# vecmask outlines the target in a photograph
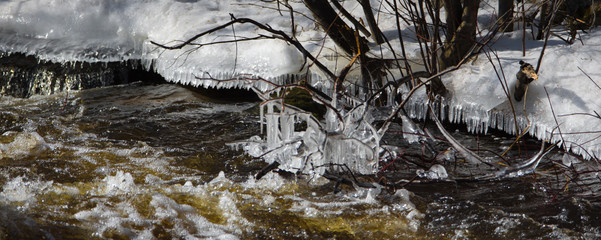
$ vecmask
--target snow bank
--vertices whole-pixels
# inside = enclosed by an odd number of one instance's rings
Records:
[[[248,17],[279,30],[290,32],[291,21],[287,15],[281,16],[274,8],[276,3],[265,3],[254,1],[222,1],[218,0],[186,1],[167,0],[149,1],[136,0],[128,1],[78,0],[71,1],[53,0],[13,1],[0,2],[0,51],[5,54],[22,53],[35,56],[42,60],[62,63],[71,62],[115,62],[131,60],[141,60],[145,68],[156,71],[170,81],[197,86],[214,87],[250,87],[254,82],[240,81],[219,82],[211,81],[202,81],[195,78],[207,78],[224,79],[250,77],[255,78],[259,77],[271,80],[284,80],[293,75],[301,74],[305,63],[300,53],[293,47],[281,40],[244,41],[236,43],[224,43],[215,45],[191,46],[178,50],[167,51],[152,45],[150,41],[168,45],[174,45],[199,33],[230,21],[230,13],[239,18]],[[271,35],[250,24],[236,24],[199,39],[194,43],[203,44],[255,37],[259,34]],[[297,27],[309,31],[299,31],[298,38],[305,41],[313,38],[320,43],[322,36],[315,31],[313,22],[305,17],[299,17],[296,21]],[[307,48],[317,48],[318,44],[309,44]],[[302,9],[300,3],[293,3],[297,9]]]
[[[601,80],[601,69],[597,66],[601,65],[601,32],[597,29],[582,36],[582,43],[578,42],[572,45],[568,45],[557,39],[551,39],[542,61],[539,73],[539,79],[531,83],[528,88],[525,101],[517,102],[512,98],[508,98],[503,87],[507,82],[508,88],[512,93],[516,79],[515,75],[519,70],[520,59],[536,66],[544,42],[527,39],[526,44],[526,56],[522,57],[521,42],[521,34],[517,32],[504,35],[492,47],[498,55],[499,62],[494,58],[494,66],[483,54],[477,60],[443,77],[443,82],[452,94],[442,101],[445,108],[446,118],[451,122],[467,124],[469,130],[473,132],[485,132],[490,128],[500,129],[512,134],[516,135],[516,125],[520,132],[526,130],[530,134],[538,138],[559,142],[567,149],[588,158],[601,156],[601,143],[600,139],[601,119],[596,117],[601,105],[601,88],[598,84]],[[409,115],[415,118],[424,118],[426,110],[425,99],[425,91],[421,90],[410,102]],[[497,76],[501,76],[501,81]]]

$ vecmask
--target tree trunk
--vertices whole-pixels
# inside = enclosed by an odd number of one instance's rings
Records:
[[[513,30],[513,25],[512,21],[514,13],[513,9],[514,7],[514,0],[499,0],[498,3],[498,20],[499,18],[501,28],[500,28],[502,32],[512,32]]]
[[[372,34],[374,40],[378,45],[384,43],[383,35],[376,22],[372,9],[371,10],[370,0],[359,0],[360,4],[361,4],[367,21]]]
[[[447,39],[452,39],[454,36],[456,30],[462,21],[462,11],[463,7],[461,5],[461,1],[459,0],[444,0],[444,8],[446,13],[447,35]]]
[[[344,22],[338,15],[328,2],[327,0],[305,0],[304,2],[307,7],[312,13],[315,19],[318,23],[326,32],[329,37],[348,54],[352,56],[359,52],[364,53],[368,51],[367,40],[361,37],[356,38],[355,31]],[[359,44],[357,44],[357,39],[359,40]]]
[[[383,85],[380,82],[383,65],[378,59],[369,58],[366,54],[369,50],[366,39],[359,36],[357,32],[350,27],[341,19],[328,2],[327,0],[305,0],[304,2],[307,7],[312,13],[315,19],[324,30],[329,37],[350,56],[354,56],[360,53],[359,57],[359,61],[361,65],[362,82],[360,83],[365,93],[369,93]],[[377,25],[375,29],[372,26],[372,34],[376,36]],[[337,90],[342,89],[337,86]]]
[[[444,49],[440,59],[440,64],[441,70],[459,63],[466,55],[475,43],[477,23],[477,19],[479,4],[479,0],[445,0],[445,8],[447,12],[447,30],[448,34]],[[461,15],[457,16],[457,12],[461,12]],[[463,1],[463,7],[461,4]]]
[[[548,25],[549,23],[549,18],[551,10],[551,8],[548,2],[544,2],[542,6],[540,11],[539,24],[538,31],[536,39],[541,41],[544,37],[544,31]]]

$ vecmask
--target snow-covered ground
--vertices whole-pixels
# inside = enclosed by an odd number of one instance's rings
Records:
[[[485,55],[480,55],[476,61],[466,64],[458,70],[443,77],[443,81],[452,94],[450,98],[445,101],[449,108],[448,112],[451,122],[467,123],[469,130],[477,132],[486,132],[489,127],[501,129],[515,135],[516,129],[515,118],[521,132],[529,125],[528,132],[540,139],[550,140],[554,142],[562,141],[567,148],[588,158],[601,156],[601,131],[601,118],[596,114],[601,108],[601,67],[601,31],[594,30],[582,36],[582,41],[569,45],[558,39],[550,39],[541,63],[538,80],[531,83],[528,88],[525,101],[517,102],[512,98],[510,103],[502,85],[509,83],[508,90],[513,93],[515,77],[520,67],[519,61],[522,60],[536,66],[543,45],[542,41],[531,40],[531,35],[527,34],[526,55],[522,56],[521,41],[521,33],[516,32],[504,35],[489,49],[484,49],[492,55],[494,66]],[[414,103],[421,102],[423,98],[413,98]],[[489,51],[495,51],[498,56],[498,63],[496,57]],[[416,117],[423,111],[413,111]]]
[[[281,40],[273,39],[186,47],[180,50],[164,50],[152,45],[150,41],[173,45],[231,20],[230,13],[239,18],[250,18],[291,35],[291,21],[288,9],[276,3],[250,0],[158,0],[154,1],[132,0],[125,1],[113,0],[9,0],[0,2],[0,50],[3,54],[20,53],[37,56],[41,60],[57,62],[99,62],[140,60],[145,68],[156,71],[169,81],[198,86],[227,87],[269,87],[258,81],[235,81],[219,82],[197,78],[229,79],[249,77],[280,81],[307,73],[308,64],[294,47]],[[512,102],[520,131],[530,123],[529,133],[542,139],[563,140],[567,148],[586,157],[601,155],[601,140],[597,132],[601,127],[601,119],[594,116],[601,103],[599,96],[601,89],[596,83],[601,80],[600,55],[601,31],[592,30],[573,45],[569,45],[555,37],[550,38],[539,73],[539,79],[530,85],[525,102]],[[449,107],[448,117],[455,122],[465,122],[473,131],[486,131],[488,127],[498,128],[512,133],[516,131],[511,105],[503,89],[499,76],[512,88],[521,59],[536,66],[544,42],[533,40],[528,29],[526,36],[526,57],[521,54],[521,31],[505,34],[484,51],[498,54],[499,60],[493,57],[494,67],[484,54],[442,78],[450,93],[445,102]],[[296,36],[308,51],[333,68],[340,65],[335,56],[336,46],[328,40],[311,19],[311,15],[300,1],[289,1],[294,9]],[[250,24],[236,24],[200,38],[195,43],[201,44],[255,37],[261,34],[272,35]],[[386,5],[374,0],[371,6],[380,11],[377,17],[384,34],[393,41],[391,46],[399,46],[394,18]],[[481,1],[480,29],[484,35],[495,18],[496,1]],[[409,58],[418,56],[418,46],[411,27],[402,26]],[[415,117],[423,117],[424,92],[418,92],[410,104],[409,112]],[[328,86],[332,85],[314,66],[308,71],[313,83]],[[345,1],[344,6],[357,16],[363,17],[356,1]],[[385,46],[379,48],[372,44],[372,53],[391,57],[392,52]],[[553,135],[549,134],[558,126]]]

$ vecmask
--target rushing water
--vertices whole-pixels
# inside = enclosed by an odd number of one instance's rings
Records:
[[[566,238],[600,238],[601,225],[597,172],[584,173],[590,166],[584,163],[574,164],[571,168],[559,167],[572,159],[560,152],[553,152],[536,173],[520,178],[487,182],[429,182],[408,184],[405,189],[340,187],[325,179],[271,172],[257,181],[253,176],[266,164],[227,146],[231,142],[246,140],[259,133],[258,101],[231,101],[206,97],[192,90],[173,84],[133,84],[26,98],[0,97],[0,239],[84,239],[97,238],[120,239],[191,239],[198,238],[235,239],[404,239],[419,238],[423,239]],[[416,166],[430,164],[421,159],[422,147],[407,146],[406,159],[416,164],[391,163],[382,175],[389,179],[414,178]],[[511,138],[488,136],[475,137],[455,132],[456,136],[471,147],[501,152],[511,144]],[[515,158],[535,153],[539,143],[528,141],[509,155]],[[449,174],[482,174],[477,170],[471,172],[460,164],[444,163]],[[400,137],[391,130],[388,142]],[[376,181],[381,180],[369,176],[360,179]],[[577,180],[571,172],[581,172]],[[447,147],[441,144],[434,147],[439,150]]]

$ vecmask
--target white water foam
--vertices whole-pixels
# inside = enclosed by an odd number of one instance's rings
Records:
[[[16,202],[23,204],[23,207],[27,209],[31,206],[37,204],[37,197],[42,194],[51,190],[54,181],[29,180],[23,176],[19,176],[11,179],[2,187],[2,192],[0,192],[0,203],[6,204]]]
[[[3,135],[14,135],[14,139],[12,142],[4,144],[0,143],[0,159],[3,158],[21,159],[30,156],[36,156],[40,154],[44,151],[51,149],[51,148],[41,136],[36,132],[7,132]]]

